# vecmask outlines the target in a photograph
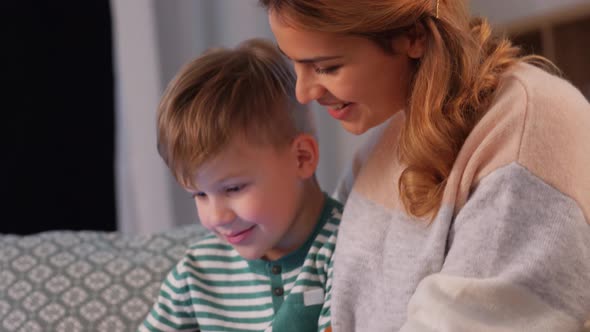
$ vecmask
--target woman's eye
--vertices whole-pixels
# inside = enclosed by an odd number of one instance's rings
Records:
[[[337,66],[332,66],[323,68],[319,67],[315,67],[314,70],[317,74],[331,74],[336,72],[340,67],[339,65],[335,65]]]
[[[206,197],[206,194],[203,192],[197,192],[193,194],[193,197],[198,198],[202,198]]]

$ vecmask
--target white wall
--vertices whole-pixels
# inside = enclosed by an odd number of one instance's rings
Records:
[[[116,98],[116,167],[117,208],[119,229],[126,233],[148,233],[160,227],[161,223],[169,223],[173,215],[168,192],[167,170],[155,152],[154,116],[159,94],[162,88],[159,56],[157,52],[156,23],[152,2],[145,0],[112,0],[111,5],[113,28]]]

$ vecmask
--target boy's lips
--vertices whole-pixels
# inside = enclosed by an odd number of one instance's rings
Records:
[[[249,235],[250,235],[252,230],[254,229],[255,225],[254,225],[246,229],[237,232],[233,232],[229,234],[225,234],[223,235],[230,244],[236,244],[242,241]]]

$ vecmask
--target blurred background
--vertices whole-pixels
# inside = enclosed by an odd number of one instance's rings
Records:
[[[156,152],[155,113],[161,93],[181,65],[210,47],[217,46],[232,47],[246,38],[257,37],[272,38],[265,12],[257,6],[257,0],[103,0],[83,1],[63,0],[58,2],[40,1],[3,2],[0,8],[5,40],[2,55],[5,60],[3,99],[4,105],[3,127],[7,134],[3,142],[5,171],[2,178],[4,215],[0,224],[0,233],[28,234],[56,229],[120,231],[131,234],[146,234],[198,221],[192,200],[174,181]],[[568,79],[590,99],[590,0],[471,0],[473,14],[487,16],[500,32],[510,36],[528,52],[544,55],[557,63]],[[321,155],[318,176],[321,186],[329,193],[333,190],[345,166],[364,138],[348,134],[314,104],[319,135]]]

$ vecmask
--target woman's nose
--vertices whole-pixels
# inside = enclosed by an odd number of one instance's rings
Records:
[[[317,78],[312,74],[307,72],[307,70],[296,70],[297,74],[296,87],[296,97],[298,101],[302,104],[307,104],[310,102],[318,99],[325,93],[326,89],[322,85],[317,82]]]

